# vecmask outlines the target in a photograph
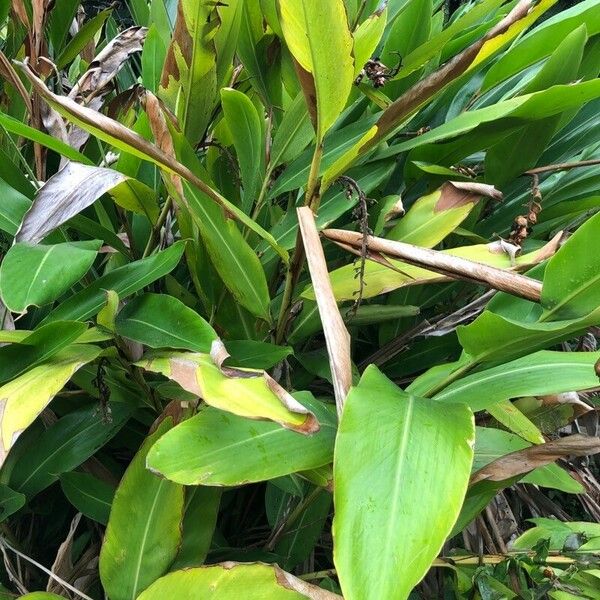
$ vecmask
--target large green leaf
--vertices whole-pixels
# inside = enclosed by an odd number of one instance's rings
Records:
[[[145,466],[147,454],[154,443],[172,427],[172,418],[167,416],[146,439],[125,473],[117,490],[113,501],[106,533],[100,555],[100,575],[104,588],[112,600],[135,600],[144,589],[165,573],[175,558],[182,538],[181,527],[184,511],[184,487],[158,477],[147,470]]]
[[[554,321],[560,319],[570,319],[582,317],[598,307],[600,303],[600,253],[591,251],[597,241],[600,234],[600,213],[586,221],[557,253],[552,258],[546,267],[542,292],[542,303],[545,309],[539,320],[544,321]]]
[[[242,206],[244,211],[249,214],[257,197],[260,185],[265,175],[265,156],[264,125],[261,121],[258,111],[249,98],[243,93],[231,88],[225,88],[220,91],[224,117],[232,137],[240,168],[243,188],[243,199]]]
[[[94,454],[122,428],[133,412],[133,407],[123,403],[111,403],[109,421],[104,418],[98,405],[89,405],[69,413],[58,421],[34,440],[29,439],[26,451],[20,455],[11,473],[10,486],[29,497],[33,497],[57,480],[61,474],[76,468]]]
[[[106,302],[106,290],[112,290],[118,294],[119,298],[123,299],[162,277],[174,269],[182,256],[185,245],[185,241],[180,241],[163,251],[144,259],[139,260],[114,269],[62,303],[44,319],[44,323],[60,320],[85,320],[95,315]]]
[[[283,428],[275,423],[249,420],[211,407],[202,407],[197,415],[183,422],[159,440],[150,451],[147,463],[149,468],[171,480],[188,485],[237,485],[250,482],[266,480],[292,473],[320,467],[331,462],[336,429],[334,413],[307,394],[298,394],[299,399],[314,412],[320,423],[320,432],[306,436]]]
[[[116,330],[119,335],[141,343],[152,348],[178,348],[207,353],[210,352],[212,342],[217,339],[217,335],[210,325],[198,314],[175,297],[164,294],[157,294],[147,293],[132,300],[120,311],[115,322]]]
[[[343,0],[331,0],[324,2],[313,0],[279,0],[282,30],[287,45],[298,65],[298,71],[310,112],[313,118],[317,134],[317,142],[320,144],[325,134],[343,110],[350,92],[354,78],[353,43],[348,27],[346,12]]]
[[[79,339],[87,329],[87,324],[73,321],[58,321],[40,327],[22,339],[19,343],[0,347],[0,383],[3,383],[20,375],[25,371],[49,359],[71,343]]]
[[[166,598],[177,598],[177,600],[196,600],[197,598],[227,600],[237,600],[241,598],[245,600],[304,600],[308,597],[320,598],[326,600],[340,597],[323,590],[299,581],[294,577],[283,572],[277,566],[257,563],[241,564],[227,563],[222,565],[217,565],[181,570],[170,573],[157,581],[139,596],[139,600],[162,600]],[[300,586],[302,591],[314,590],[322,595],[310,596],[292,588],[293,583]],[[294,582],[289,582],[288,578]]]
[[[6,255],[0,268],[0,294],[5,305],[13,312],[24,313],[30,305],[42,306],[55,300],[82,278],[91,266],[101,245],[101,241],[87,241],[83,242],[73,242],[51,245],[32,245],[25,243],[18,243],[12,246]],[[31,274],[23,279],[23,273]]]
[[[336,443],[334,465],[334,561],[345,597],[367,599],[405,599],[426,573],[456,521],[466,492],[473,458],[474,420],[471,411],[464,405],[442,407],[434,401],[410,396],[397,387],[371,365],[363,375],[359,385],[351,390],[346,400]]]
[[[211,406],[225,410],[237,415],[254,419],[269,419],[291,429],[305,433],[313,433],[320,428],[314,415],[273,380],[265,371],[218,366],[211,355],[200,353],[165,352],[149,354],[137,364],[146,370],[160,373],[178,383],[187,391],[195,395]]]
[[[517,397],[556,394],[569,391],[590,389],[598,386],[598,378],[594,369],[594,364],[600,357],[600,353],[540,351],[513,361],[463,377],[435,395],[434,399],[447,402],[465,403],[474,411],[483,410],[502,400]]]
[[[9,451],[19,436],[34,420],[66,383],[77,369],[96,358],[100,353],[100,348],[83,345],[77,345],[68,347],[43,364],[34,368],[6,384],[0,387],[0,396],[2,408],[2,416],[0,426],[0,465],[4,462]]]

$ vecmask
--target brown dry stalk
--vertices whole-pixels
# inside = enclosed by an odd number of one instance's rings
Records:
[[[449,277],[473,282],[536,302],[540,301],[542,286],[541,282],[519,274],[455,256],[409,244],[368,236],[368,243],[369,254],[373,252],[401,260],[407,263],[436,272]],[[363,242],[361,233],[335,229],[329,229],[322,232],[324,236],[340,246],[360,249]]]
[[[334,391],[338,413],[341,416],[344,401],[352,384],[351,362],[350,355],[350,337],[338,308],[332,289],[326,262],[313,212],[309,207],[302,207],[297,209],[300,230],[320,316],[326,341],[333,381]]]

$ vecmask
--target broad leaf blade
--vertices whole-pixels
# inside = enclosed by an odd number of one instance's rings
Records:
[[[144,589],[166,572],[176,555],[181,539],[181,524],[184,512],[184,487],[155,476],[145,468],[146,457],[152,445],[172,427],[172,419],[168,416],[145,441],[129,466],[116,492],[100,556],[100,575],[104,588],[113,600],[135,600]]]
[[[473,458],[474,422],[472,412],[464,404],[448,409],[430,400],[409,396],[383,376],[375,367],[368,367],[359,385],[351,391],[346,401],[336,444],[334,466],[334,494],[335,514],[333,526],[335,543],[334,560],[343,591],[347,597],[378,600],[382,598],[405,599],[426,573],[456,521],[466,492]]]

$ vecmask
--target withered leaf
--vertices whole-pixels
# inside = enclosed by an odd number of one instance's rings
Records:
[[[471,478],[471,485],[484,480],[503,481],[528,472],[567,456],[586,456],[600,453],[600,437],[587,436],[576,434],[542,444],[529,447],[503,456],[493,461],[475,473]]]
[[[350,337],[339,311],[333,292],[322,247],[313,213],[310,207],[302,207],[297,209],[298,219],[310,273],[325,337],[333,381],[334,391],[338,413],[341,414],[343,404],[352,384],[352,374],[350,348]]]
[[[49,233],[92,204],[102,195],[127,179],[127,176],[107,168],[89,166],[74,162],[70,162],[48,180],[44,186],[40,189],[31,207],[26,213],[15,238],[17,242],[38,243]]]

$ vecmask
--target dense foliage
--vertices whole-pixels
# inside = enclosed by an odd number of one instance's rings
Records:
[[[593,455],[600,452],[594,391],[600,387],[596,329],[600,324],[600,1],[586,0],[557,11],[556,0],[482,0],[461,4],[452,14],[440,0],[132,0],[86,13],[80,0],[0,0],[0,466],[0,598],[146,600],[343,598],[347,600],[600,598],[600,487]]]

